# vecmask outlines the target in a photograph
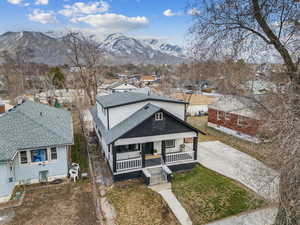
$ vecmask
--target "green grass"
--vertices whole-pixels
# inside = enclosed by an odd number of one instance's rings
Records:
[[[261,207],[265,202],[264,200],[240,184],[211,170],[210,170],[199,165],[189,172],[175,174],[172,183],[172,189],[176,196],[187,210],[194,224],[202,224],[222,218],[237,214],[244,211]]]
[[[84,138],[81,133],[75,133],[74,136],[74,145],[72,146],[71,153],[72,162],[75,162],[80,164],[80,167],[82,172],[87,172],[88,170],[88,163],[86,151],[85,147],[85,143]]]

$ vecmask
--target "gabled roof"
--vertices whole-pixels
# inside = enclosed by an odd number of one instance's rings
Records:
[[[59,145],[66,145],[73,144],[73,130],[71,113],[67,110],[54,108],[47,105],[35,103],[31,101],[25,101],[25,102],[15,107],[5,114],[0,117],[0,161],[7,161],[12,159],[18,150],[22,149],[26,149]]]
[[[157,112],[162,111],[167,114],[171,116],[178,121],[179,121],[190,128],[197,132],[200,132],[204,134],[204,133],[198,130],[190,125],[184,121],[167,112],[161,108],[157,106],[150,103],[149,103],[143,107],[130,116],[126,119],[121,122],[114,127],[112,129],[108,130],[106,128],[99,119],[97,115],[97,111],[96,107],[92,108],[91,111],[94,120],[100,130],[101,133],[106,143],[106,144],[110,144],[121,137],[128,132],[140,124],[144,121],[152,116]]]
[[[113,107],[140,102],[150,100],[162,101],[169,102],[177,103],[186,104],[185,102],[178,100],[159,95],[155,94],[146,94],[134,92],[124,92],[120,93],[116,92],[109,95],[101,96],[97,96],[96,98],[97,102],[103,106],[104,108],[108,108]]]

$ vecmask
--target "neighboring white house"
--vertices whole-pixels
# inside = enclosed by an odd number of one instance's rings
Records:
[[[169,171],[187,168],[196,164],[197,156],[198,130],[194,128],[184,121],[186,104],[185,102],[153,94],[146,94],[131,92],[125,92],[123,93],[114,93],[110,95],[102,96],[97,96],[97,104],[91,111],[93,117],[94,127],[98,137],[101,149],[107,160],[115,180],[141,176],[148,177],[147,183],[154,183],[153,179],[157,181],[157,177],[167,173]],[[193,148],[189,148],[185,143],[184,138],[193,138],[194,142]],[[156,168],[156,175],[153,175],[152,168]]]
[[[138,89],[139,88],[135,86],[126,82],[116,82],[112,84],[107,86],[106,89],[107,90],[111,92],[111,93],[116,92],[123,92],[134,91]]]
[[[26,101],[11,109],[7,112],[0,115],[0,193],[0,203],[10,199],[14,189],[15,185],[22,184],[36,183],[42,181],[49,181],[58,178],[66,177],[68,172],[68,155],[69,148],[73,143],[73,130],[71,113],[67,110],[54,108],[47,105],[40,104],[30,101]]]
[[[187,110],[187,115],[192,116],[206,115],[208,112],[208,105],[212,104],[213,103],[217,100],[217,97],[204,95],[202,94],[192,94],[180,93],[176,93],[172,96],[177,99],[182,100],[188,103]]]

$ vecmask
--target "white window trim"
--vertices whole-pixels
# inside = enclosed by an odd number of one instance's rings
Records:
[[[165,148],[172,148],[176,147],[176,140],[174,139],[170,139],[172,140],[167,140],[163,141],[165,142]],[[172,141],[174,144],[172,146],[168,146],[166,145],[166,141]]]
[[[20,164],[25,165],[29,163],[29,159],[28,155],[29,155],[27,150],[21,150],[23,151],[19,151],[19,160]],[[26,154],[27,162],[26,163],[22,163],[21,156],[21,152],[25,152]]]
[[[245,127],[245,124],[243,123],[241,123],[241,118],[243,122],[245,122],[245,118],[239,115],[238,116],[237,121],[237,125],[240,127]]]
[[[58,152],[57,155],[57,159],[53,159],[52,161],[51,154],[51,148],[53,147],[49,147],[45,148],[39,148],[31,149],[21,150],[17,153],[19,153],[19,164],[22,165],[31,165],[44,164],[48,164],[52,162],[54,162],[58,160]],[[39,149],[46,149],[47,151],[47,161],[39,162],[32,162],[31,159],[31,151],[33,150],[37,150]],[[24,151],[27,153],[27,163],[21,163],[21,157],[20,152],[21,152]],[[57,152],[58,147],[55,147]]]
[[[221,120],[221,118],[220,111],[217,111],[217,120]]]
[[[158,112],[156,113],[155,114],[155,120],[158,121],[165,119],[164,118],[163,112]]]
[[[224,114],[225,120],[230,120],[230,113],[226,112]]]
[[[57,147],[53,147],[49,148],[49,149],[48,153],[49,151],[48,159],[50,159],[50,161],[54,161],[58,160],[58,156]],[[56,154],[56,159],[52,159],[52,148],[55,148]]]

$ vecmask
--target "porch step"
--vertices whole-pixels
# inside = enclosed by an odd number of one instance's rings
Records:
[[[166,177],[167,176],[164,176],[163,172],[162,167],[156,167],[154,168],[149,168],[147,169],[150,174],[151,174],[150,183],[149,185],[154,185],[168,183],[168,181]]]

